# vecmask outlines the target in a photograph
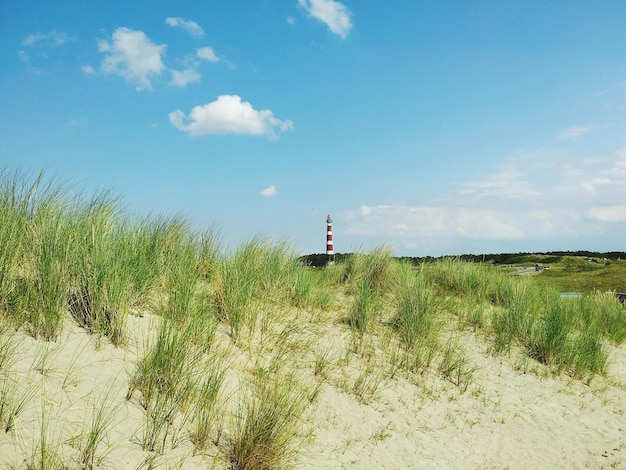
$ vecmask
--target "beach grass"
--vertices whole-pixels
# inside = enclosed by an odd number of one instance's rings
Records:
[[[302,265],[290,244],[254,237],[235,248],[224,248],[217,231],[198,232],[184,216],[132,217],[116,197],[105,191],[87,198],[38,175],[33,178],[5,172],[0,174],[0,413],[0,423],[6,434],[17,440],[26,423],[40,425],[34,443],[19,455],[29,468],[52,468],[68,458],[66,429],[51,430],[51,410],[60,411],[76,388],[87,404],[70,468],[99,468],[116,450],[107,445],[122,411],[135,417],[136,427],[123,445],[133,448],[135,466],[148,468],[172,454],[178,459],[237,469],[287,468],[302,457],[319,428],[328,424],[315,421],[313,412],[328,393],[336,400],[374,409],[392,406],[386,397],[396,385],[419,387],[420,400],[478,394],[479,362],[496,361],[501,365],[524,363],[524,372],[588,384],[611,375],[612,356],[626,341],[626,315],[614,295],[596,291],[575,299],[562,299],[558,290],[531,278],[514,277],[490,265],[464,262],[450,258],[417,266],[393,258],[390,246],[353,254],[341,263],[314,269]],[[126,401],[114,403],[113,390],[84,391],[79,375],[90,373],[76,363],[107,348],[132,357],[121,377],[127,379]],[[72,327],[93,339],[93,352],[84,347],[67,360],[64,347]],[[366,435],[386,436],[391,428],[383,423]],[[479,344],[488,354],[471,354],[466,344]]]

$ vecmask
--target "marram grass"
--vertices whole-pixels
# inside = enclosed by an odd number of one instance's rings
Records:
[[[33,181],[3,173],[0,179],[0,423],[6,432],[16,432],[20,418],[38,391],[24,393],[10,374],[18,355],[15,336],[26,332],[38,340],[33,367],[39,380],[53,382],[55,341],[62,341],[65,325],[73,321],[88,332],[121,348],[132,347],[128,326],[134,316],[151,315],[157,327],[139,355],[135,368],[129,371],[128,399],[143,407],[143,421],[137,431],[138,444],[146,453],[161,454],[186,442],[196,455],[218,454],[232,468],[283,468],[297,462],[303,434],[304,414],[326,387],[338,387],[363,404],[376,402],[387,381],[402,376],[415,384],[431,379],[450,382],[462,392],[473,386],[475,368],[459,341],[445,339],[474,334],[489,344],[494,355],[517,355],[540,368],[587,382],[608,372],[610,347],[626,341],[626,317],[614,297],[601,293],[574,300],[562,300],[558,293],[528,280],[510,277],[498,270],[449,259],[416,267],[393,259],[387,247],[348,257],[348,261],[321,269],[304,268],[288,244],[254,238],[232,251],[223,250],[214,232],[197,233],[183,217],[134,218],[125,212],[117,199],[103,192],[91,198],[69,197],[62,188],[44,183],[41,175]],[[95,468],[101,459],[113,412],[104,401],[92,405],[76,458],[82,468]],[[57,465],[56,444],[48,439],[48,417],[44,408],[40,440],[25,461],[35,469]],[[313,393],[304,387],[294,371],[311,377],[317,385]],[[251,388],[232,389],[231,366],[242,383],[252,382]],[[322,339],[330,334],[341,346],[334,349]],[[238,364],[223,352],[230,351],[248,366]],[[145,459],[147,467],[157,459]]]

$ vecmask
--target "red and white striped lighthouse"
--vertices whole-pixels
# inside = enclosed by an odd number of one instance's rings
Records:
[[[330,214],[327,217],[327,232],[326,253],[328,256],[328,264],[333,264],[334,262],[333,236],[332,235],[332,220]]]

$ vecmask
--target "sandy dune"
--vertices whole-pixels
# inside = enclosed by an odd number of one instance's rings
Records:
[[[458,339],[477,371],[466,392],[435,374],[426,373],[414,384],[399,374],[392,378],[388,374],[372,373],[372,393],[364,399],[351,392],[351,385],[365,365],[358,355],[344,353],[350,337],[346,326],[326,320],[308,331],[304,325],[302,345],[287,363],[309,384],[319,384],[315,398],[307,409],[298,458],[292,462],[295,468],[406,469],[525,469],[626,468],[626,349],[611,347],[611,368],[607,378],[595,378],[590,385],[564,377],[553,377],[538,364],[519,355],[493,356],[481,335],[465,330]],[[193,455],[193,447],[183,426],[162,455],[142,450],[140,442],[145,413],[136,398],[126,400],[129,377],[145,343],[145,336],[156,329],[157,319],[149,315],[129,318],[128,329],[133,333],[126,349],[115,348],[104,339],[100,341],[69,322],[57,343],[37,341],[19,331],[14,338],[18,348],[15,361],[2,375],[5,387],[13,388],[8,400],[27,397],[28,403],[9,432],[0,432],[0,468],[24,468],[37,461],[43,434],[47,448],[56,453],[68,468],[77,468],[80,435],[88,426],[95,408],[104,405],[111,422],[97,448],[99,467],[115,469],[156,468],[228,468],[223,454],[216,445],[201,455]],[[230,403],[235,404],[238,394],[247,393],[240,385],[253,366],[254,354],[229,345],[225,331],[219,331],[234,365],[229,369]],[[313,375],[314,352],[322,338],[329,353],[329,365],[325,379]]]

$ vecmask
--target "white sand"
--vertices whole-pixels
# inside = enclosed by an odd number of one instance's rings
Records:
[[[488,353],[485,341],[474,333],[464,332],[459,340],[477,369],[472,383],[465,393],[433,373],[424,374],[416,385],[399,376],[383,379],[372,400],[363,404],[349,389],[364,366],[364,359],[344,353],[348,338],[345,325],[329,322],[308,328],[303,318],[303,347],[294,354],[293,367],[311,385],[322,379],[313,375],[314,354],[320,334],[334,357],[316,398],[306,412],[305,436],[295,468],[316,469],[339,468],[362,469],[527,469],[626,468],[626,349],[611,347],[611,366],[608,378],[595,378],[589,386],[564,376],[553,377],[533,361],[524,361],[518,356],[494,356]],[[130,317],[128,328],[134,335],[126,349],[117,349],[104,340],[97,348],[96,340],[69,322],[58,342],[49,344],[18,333],[19,353],[13,367],[2,375],[16,381],[19,397],[30,391],[34,395],[10,432],[0,431],[0,468],[26,468],[27,463],[35,461],[41,438],[42,409],[48,443],[70,468],[77,468],[77,438],[87,427],[94,407],[108,397],[108,412],[114,417],[105,439],[98,447],[101,468],[120,469],[149,468],[141,464],[153,457],[154,468],[223,468],[227,465],[216,447],[203,455],[193,456],[193,445],[184,431],[175,449],[169,443],[163,455],[145,452],[140,443],[145,412],[136,399],[126,400],[128,380],[153,320],[148,314],[142,318]],[[253,355],[233,347],[229,384],[237,384],[252,368]],[[42,373],[37,359],[46,347],[50,353]],[[234,389],[231,401],[235,403],[244,389]]]

